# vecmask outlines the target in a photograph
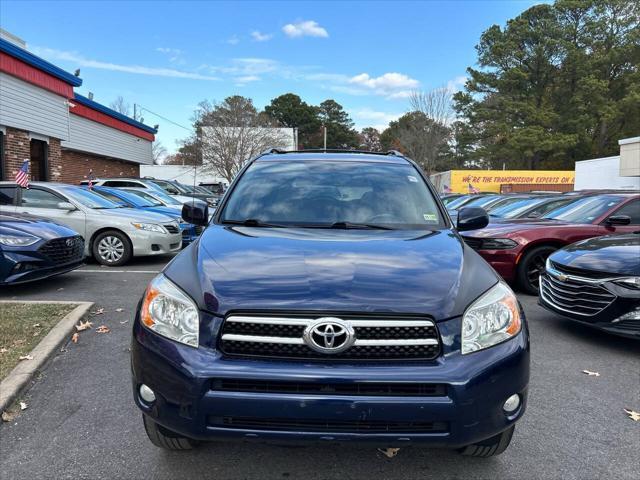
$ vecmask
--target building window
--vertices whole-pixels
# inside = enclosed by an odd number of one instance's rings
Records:
[[[49,177],[48,152],[48,146],[47,142],[35,139],[31,139],[30,146],[30,158],[31,162],[30,169],[30,178],[34,181],[48,181]]]

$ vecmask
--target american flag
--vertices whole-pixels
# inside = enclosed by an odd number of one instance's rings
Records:
[[[444,194],[448,194],[453,192],[452,191],[451,189],[448,185],[444,185],[443,192]]]
[[[468,189],[469,193],[474,194],[475,194],[479,193],[479,189],[475,187],[470,183],[468,185]]]
[[[28,188],[29,184],[29,160],[25,159],[20,170],[16,173],[15,182],[23,188]]]
[[[95,177],[93,173],[92,169],[90,169],[89,174],[87,178],[89,179],[88,188],[88,189],[92,189],[93,185],[93,181],[95,180]]]

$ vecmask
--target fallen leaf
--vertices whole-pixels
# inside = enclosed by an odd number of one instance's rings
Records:
[[[32,327],[35,328],[40,328],[41,326],[41,324],[39,323],[34,324]]]
[[[595,372],[587,370],[583,370],[582,372],[590,376],[595,376],[597,377],[601,375],[597,372]]]
[[[105,325],[100,325],[96,330],[97,333],[109,333],[110,331],[110,329]]]
[[[116,308],[115,311],[118,312],[122,312],[125,310],[122,308]]]
[[[120,324],[124,324],[128,323],[128,320],[123,321],[119,322]]]
[[[73,343],[77,343],[79,338],[79,333],[77,332],[72,335],[71,340]]]
[[[33,356],[28,354],[29,355],[20,356],[19,359],[20,361],[27,360],[33,360]]]
[[[640,412],[637,412],[633,410],[629,410],[625,408],[624,407],[624,411],[628,414],[630,419],[637,422],[638,421],[640,421]]]
[[[92,328],[92,323],[88,321],[82,322],[84,321],[80,321],[79,325],[76,325],[75,327],[78,332],[81,331]]]
[[[20,410],[24,410],[28,408],[28,406],[26,402],[20,401],[19,404],[20,406]]]
[[[380,449],[379,447],[378,451],[379,451],[389,458],[391,458],[395,457],[398,453],[400,449],[401,448],[390,448]]]
[[[92,314],[96,315],[100,315],[104,313],[104,308],[99,308],[98,310],[91,312]]]
[[[17,414],[13,412],[11,412],[3,411],[1,417],[3,422],[10,422],[15,418]]]

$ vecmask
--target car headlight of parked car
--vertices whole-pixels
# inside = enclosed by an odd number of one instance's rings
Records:
[[[168,232],[162,225],[149,223],[132,223],[132,224],[135,228],[140,230],[167,234]]]
[[[21,235],[16,235],[0,234],[0,244],[4,246],[14,247],[18,247],[29,246],[34,244],[38,242],[40,238],[36,236],[27,234]]]
[[[192,300],[162,274],[159,274],[150,284],[145,293],[141,311],[141,321],[144,326],[161,335],[178,342],[195,347],[199,345],[199,317],[198,308]]]
[[[519,244],[513,240],[506,238],[485,238],[482,241],[481,249],[486,250],[497,250],[510,249],[515,247]]]
[[[628,277],[624,278],[613,280],[613,284],[614,283],[625,288],[636,290],[640,290],[640,277]]]
[[[505,283],[500,282],[472,303],[464,313],[462,321],[462,354],[466,354],[493,346],[506,340],[520,333],[522,323],[518,303],[515,295]]]

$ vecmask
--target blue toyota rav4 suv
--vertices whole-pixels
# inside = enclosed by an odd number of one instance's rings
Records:
[[[397,152],[382,154],[359,152],[281,152],[274,149],[248,162],[238,175],[210,223],[206,205],[196,202],[183,206],[184,221],[209,227],[150,283],[141,300],[133,327],[132,370],[134,396],[150,441],[167,449],[189,449],[199,441],[222,439],[309,442],[363,442],[386,447],[417,445],[457,448],[466,455],[489,456],[504,452],[526,407],[529,372],[529,337],[523,312],[513,292],[475,251],[466,246],[457,232],[486,226],[489,218],[481,208],[461,208],[454,228],[436,193],[419,168]]]

